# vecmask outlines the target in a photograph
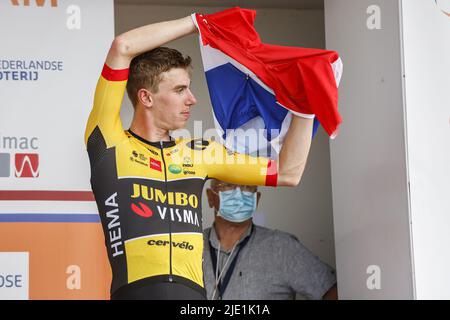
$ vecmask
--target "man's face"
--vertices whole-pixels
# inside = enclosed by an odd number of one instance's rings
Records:
[[[167,130],[176,130],[184,127],[189,119],[190,115],[190,109],[197,101],[195,97],[190,90],[189,86],[191,81],[188,71],[182,68],[175,68],[163,73],[162,73],[158,91],[157,93],[152,93],[153,103],[153,108],[152,112],[160,128]]]
[[[227,183],[222,181],[220,181],[211,184],[211,187],[206,190],[209,206],[210,208],[214,208],[215,212],[219,211],[220,204],[219,191],[227,191],[236,189],[238,187],[243,191],[257,193],[257,204],[259,201],[261,194],[262,193],[258,192],[257,186],[239,185]]]

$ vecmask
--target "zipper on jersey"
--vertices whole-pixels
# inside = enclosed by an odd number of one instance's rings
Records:
[[[169,251],[170,249],[169,256],[169,263],[170,269],[169,282],[173,282],[172,269],[172,241],[171,222],[171,218],[172,217],[168,216],[169,226]],[[160,145],[161,155],[163,163],[164,168],[165,184],[165,192],[166,196],[168,192],[168,188],[167,183],[168,185],[167,176],[167,172],[166,163],[164,158],[163,141],[160,141]]]

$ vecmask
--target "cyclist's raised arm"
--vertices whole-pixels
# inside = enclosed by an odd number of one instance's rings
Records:
[[[166,43],[197,31],[197,29],[192,20],[191,15],[183,18],[174,20],[156,23],[144,26],[128,31],[116,37],[113,41],[106,60],[106,64],[113,69],[125,69],[129,67],[131,61],[135,56],[158,47]]]

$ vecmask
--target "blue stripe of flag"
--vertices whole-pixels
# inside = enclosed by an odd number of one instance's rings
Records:
[[[216,118],[223,129],[237,129],[255,117],[259,116],[263,119],[267,133],[267,137],[269,141],[278,136],[278,134],[272,137],[272,130],[281,131],[282,123],[289,111],[276,103],[276,97],[261,86],[253,79],[230,63],[227,63],[209,70],[205,73],[211,100]],[[223,137],[225,140],[226,130]]]

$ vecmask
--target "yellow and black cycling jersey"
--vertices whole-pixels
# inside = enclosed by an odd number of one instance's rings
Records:
[[[204,292],[202,265],[203,242],[201,197],[204,184],[207,179],[214,178],[236,184],[255,185],[276,185],[277,174],[275,162],[265,158],[256,158],[231,152],[217,142],[198,139],[184,139],[156,142],[147,141],[129,130],[125,131],[122,126],[120,118],[120,109],[128,77],[128,70],[112,70],[105,64],[96,89],[93,108],[90,114],[85,133],[85,139],[91,167],[91,184],[99,212],[105,237],[105,242],[113,275],[111,289],[111,293],[126,285],[143,280],[148,282],[157,281],[179,282],[199,291]]]

